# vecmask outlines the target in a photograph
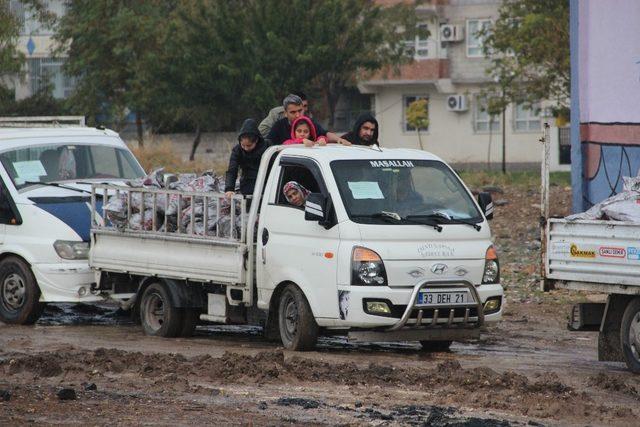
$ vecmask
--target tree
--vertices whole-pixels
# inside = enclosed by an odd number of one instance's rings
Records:
[[[114,118],[118,128],[122,126],[129,109],[135,113],[139,140],[142,145],[142,119],[149,105],[149,81],[144,79],[149,73],[142,72],[153,62],[159,48],[158,34],[166,17],[174,7],[171,0],[150,0],[142,2],[123,0],[106,1],[84,0],[72,0],[67,3],[66,14],[59,20],[55,37],[58,43],[58,52],[65,52],[68,56],[64,69],[68,75],[78,77],[78,84],[70,101],[94,121],[102,120],[106,117]]]
[[[570,94],[569,16],[569,0],[504,0],[499,11],[499,16],[493,27],[481,30],[479,34],[484,40],[484,53],[491,58],[491,66],[487,71],[495,83],[486,93],[491,99],[489,113],[494,114],[500,113],[510,103],[524,103],[530,105],[544,99],[554,100],[559,108],[566,107]]]
[[[428,100],[425,98],[420,98],[410,103],[407,109],[407,123],[412,127],[416,128],[418,136],[420,147],[424,151],[424,147],[421,138],[420,130],[423,128],[428,128],[429,124],[428,105]]]
[[[426,32],[417,28],[416,2],[399,2],[395,5],[383,7],[379,3],[367,0],[327,0],[314,3],[309,15],[312,36],[301,57],[310,59],[310,64],[316,71],[313,81],[322,93],[329,115],[329,127],[333,126],[336,106],[340,96],[348,85],[354,85],[358,77],[381,69],[386,66],[397,67],[412,60],[412,54],[405,49],[405,40],[414,38],[417,31]]]

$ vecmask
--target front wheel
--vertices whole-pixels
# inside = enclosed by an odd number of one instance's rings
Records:
[[[182,310],[173,306],[167,287],[161,283],[153,283],[144,290],[140,304],[140,319],[144,332],[148,335],[164,337],[176,337],[182,332],[183,326]]]
[[[452,343],[452,340],[445,340],[443,341],[420,341],[421,346],[423,351],[434,352],[444,352],[449,350]]]
[[[41,293],[34,276],[28,264],[20,258],[11,256],[4,259],[0,262],[0,320],[6,323],[13,324],[33,324],[38,320],[46,304],[39,302]]]
[[[620,337],[622,345],[622,349],[625,361],[630,371],[636,374],[640,373],[640,298],[634,298],[627,306],[623,315],[621,324]]]
[[[285,288],[280,297],[278,312],[280,335],[283,345],[286,349],[300,351],[309,350],[314,348],[316,344],[318,335],[318,327],[308,303],[303,293],[297,286],[290,284]]]

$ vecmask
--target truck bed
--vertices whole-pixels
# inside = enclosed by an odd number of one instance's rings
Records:
[[[246,201],[239,199],[240,209],[232,208],[228,214],[233,224],[237,216],[241,218],[241,229],[239,233],[233,231],[223,236],[218,230],[203,232],[187,226],[181,231],[179,222],[177,231],[163,231],[168,228],[158,205],[172,195],[180,197],[181,206],[186,206],[198,198],[206,204],[215,201],[219,205],[224,198],[224,194],[214,193],[191,193],[168,190],[143,189],[106,185],[97,185],[93,187],[92,202],[92,217],[90,265],[94,270],[149,276],[157,276],[185,280],[242,286],[246,283],[245,256],[247,250],[245,233],[246,225],[244,211]],[[126,225],[118,227],[111,223],[102,212],[97,211],[96,199],[101,196],[106,200],[116,194],[124,194],[127,201]],[[140,193],[139,201],[146,197],[154,216],[158,218],[147,230],[142,227],[131,228],[130,220],[136,207],[132,200],[135,193]],[[217,218],[222,217],[218,207]]]
[[[617,221],[589,220],[568,221],[564,219],[550,219],[548,223],[545,265],[547,278],[560,282],[560,287],[595,290],[605,292],[640,293],[640,224],[626,223]]]

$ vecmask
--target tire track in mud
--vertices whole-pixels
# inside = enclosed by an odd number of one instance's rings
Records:
[[[636,414],[629,407],[601,405],[587,391],[579,391],[563,382],[553,373],[540,374],[534,380],[510,370],[500,373],[488,367],[464,369],[457,360],[449,360],[421,369],[413,367],[401,367],[373,362],[363,366],[355,363],[329,363],[279,351],[265,351],[254,356],[228,352],[221,357],[202,355],[189,358],[179,354],[148,354],[112,349],[100,348],[94,351],[66,350],[33,354],[13,353],[0,353],[0,372],[7,381],[23,382],[32,379],[101,378],[120,378],[130,387],[139,389],[144,392],[211,393],[210,387],[201,384],[237,385],[250,386],[315,384],[326,386],[346,386],[359,390],[376,389],[382,396],[395,390],[410,389],[422,396],[426,404],[446,407],[454,406],[513,413],[537,419],[562,420],[632,424],[637,421]],[[417,407],[407,409],[396,405],[396,408],[376,409],[363,414],[368,418],[379,416],[383,421],[390,416],[395,420],[406,410],[421,418],[430,417],[431,410]],[[637,399],[636,389],[618,381],[610,384],[611,389]],[[595,377],[593,384],[599,385],[604,379]]]

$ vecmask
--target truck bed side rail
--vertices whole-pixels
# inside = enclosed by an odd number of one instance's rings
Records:
[[[94,184],[91,193],[91,227],[92,233],[102,234],[109,233],[136,235],[183,241],[213,241],[223,244],[235,245],[246,241],[247,218],[246,199],[239,194],[228,200],[223,193],[211,192],[189,192],[178,190],[141,188],[103,184]],[[106,210],[108,202],[112,205],[120,203],[121,210]]]

